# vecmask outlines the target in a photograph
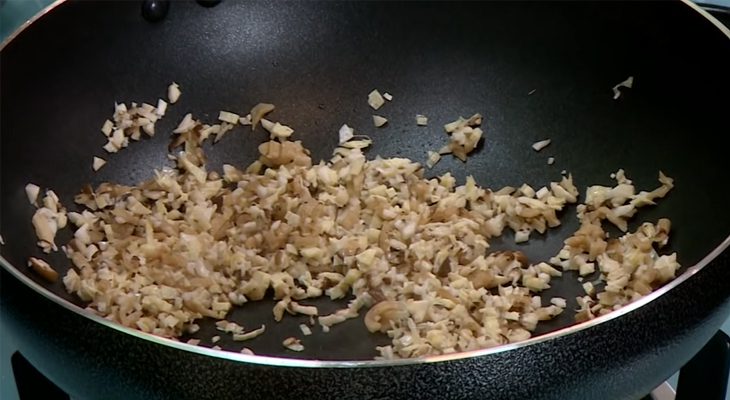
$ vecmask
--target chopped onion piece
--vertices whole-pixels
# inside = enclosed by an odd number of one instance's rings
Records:
[[[555,160],[555,158],[553,157],[548,157],[547,162],[548,165],[550,165],[554,164]]]
[[[551,139],[544,139],[546,140],[541,140],[536,142],[532,144],[532,148],[536,151],[538,152],[545,148],[546,147],[551,143]]]
[[[379,93],[380,92],[376,89],[369,93],[368,98],[368,103],[374,110],[378,110],[385,102],[383,96]]]
[[[626,88],[632,88],[634,80],[634,76],[629,76],[627,79],[617,84],[612,88],[613,92],[613,99],[616,100],[621,96],[621,91],[619,90],[621,87]]]
[[[373,115],[372,117],[374,126],[377,127],[381,127],[385,125],[388,121],[386,118],[378,115]]]
[[[519,230],[515,232],[515,243],[520,243],[525,242],[529,240],[530,232],[529,230]]]
[[[439,162],[441,158],[441,155],[437,152],[432,151],[428,151],[428,158],[426,164],[428,168],[431,168]]]
[[[157,107],[155,109],[155,114],[161,117],[165,115],[168,104],[167,101],[166,103],[162,98],[158,99]]]
[[[149,136],[151,137],[154,136],[155,132],[154,127],[155,129],[155,124],[151,122],[142,126],[143,131]]]
[[[261,325],[261,327],[257,329],[248,332],[242,333],[239,334],[235,333],[231,336],[234,341],[244,341],[253,339],[259,336],[264,333],[266,328],[265,325]]]
[[[299,327],[303,335],[308,336],[312,334],[311,328],[305,324],[300,324]]]
[[[341,145],[350,140],[354,137],[354,129],[350,127],[346,124],[343,124],[341,128],[339,130],[339,144],[342,144]]]
[[[388,101],[392,101],[393,100],[393,96],[390,93],[386,92],[381,96],[384,96],[382,97]]]
[[[301,343],[299,339],[293,337],[289,337],[282,342],[283,346],[290,350],[298,352],[304,351],[304,347]]]
[[[109,153],[114,153],[118,152],[119,149],[111,142],[109,142],[103,146],[103,149]]]
[[[551,299],[551,303],[556,306],[560,308],[566,308],[567,304],[566,299],[558,297],[556,297]]]
[[[181,94],[181,92],[177,83],[173,82],[173,83],[169,85],[168,90],[167,96],[170,103],[173,104],[177,102]]]
[[[188,131],[194,127],[195,125],[195,121],[194,121],[191,113],[187,113],[177,127],[173,132],[174,133],[183,133]]]
[[[101,129],[104,135],[108,137],[112,133],[114,126],[113,122],[107,119],[104,123]]]
[[[32,183],[28,183],[25,187],[25,191],[28,199],[31,205],[36,205],[37,200],[40,192],[40,187]]]
[[[167,98],[170,102],[170,104],[175,104],[180,97],[181,92],[180,91],[180,87],[177,83],[173,82],[167,88]]]
[[[267,130],[270,133],[271,139],[277,138],[280,139],[285,139],[289,137],[293,134],[294,130],[287,126],[283,125],[278,122],[274,123],[262,118],[260,122],[263,128]]]
[[[428,119],[426,116],[419,114],[417,114],[416,117],[416,124],[419,126],[426,126],[428,123]]]
[[[94,156],[93,159],[92,163],[92,167],[94,171],[98,171],[101,168],[106,164],[106,160],[96,156]]]

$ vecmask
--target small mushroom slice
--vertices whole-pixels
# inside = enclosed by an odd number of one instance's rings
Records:
[[[406,318],[408,314],[402,303],[395,301],[382,301],[369,309],[364,318],[365,325],[370,332],[385,332],[391,328],[391,322],[393,322]]]
[[[28,266],[32,268],[35,273],[39,274],[43,278],[48,281],[52,283],[57,281],[59,276],[58,272],[53,269],[46,261],[34,257],[30,257],[28,261]]]
[[[259,103],[252,108],[250,112],[252,130],[254,130],[262,118],[266,115],[271,112],[275,109],[275,105],[268,103]]]

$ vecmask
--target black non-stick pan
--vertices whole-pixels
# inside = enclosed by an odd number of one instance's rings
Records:
[[[704,344],[728,312],[730,267],[725,249],[729,243],[730,34],[686,2],[663,3],[247,2],[226,1],[207,9],[192,2],[173,2],[166,19],[152,24],[140,16],[140,2],[70,2],[57,5],[3,46],[0,61],[1,218],[3,281],[3,310],[31,360],[47,368],[62,387],[91,381],[76,393],[91,398],[412,398],[629,399],[649,390],[683,364]],[[670,246],[683,266],[680,277],[657,292],[605,317],[575,326],[572,312],[539,327],[536,338],[521,344],[422,360],[372,361],[375,346],[389,343],[387,336],[368,333],[358,318],[334,327],[330,333],[305,337],[305,352],[294,354],[281,347],[282,339],[298,331],[299,318],[288,316],[278,325],[271,318],[271,301],[246,304],[227,318],[251,326],[266,322],[268,333],[246,344],[260,357],[206,349],[151,336],[108,323],[83,311],[83,302],[66,292],[61,283],[47,284],[25,266],[28,256],[39,255],[24,187],[29,181],[54,190],[67,205],[82,186],[109,181],[131,184],[151,177],[153,169],[166,166],[169,134],[187,111],[204,120],[215,120],[220,109],[243,113],[258,102],[276,103],[276,117],[292,126],[315,160],[329,158],[337,143],[337,130],[344,122],[374,138],[368,156],[397,156],[425,162],[426,150],[438,149],[445,139],[441,124],[479,111],[484,117],[485,140],[466,163],[447,157],[426,175],[434,176],[449,171],[461,181],[472,174],[480,185],[496,188],[527,183],[539,188],[569,170],[582,192],[588,184],[611,184],[610,174],[623,167],[639,188],[653,189],[659,169],[675,179],[676,188],[658,206],[642,209],[632,224],[669,217],[674,228]],[[172,80],[181,84],[183,95],[156,127],[157,135],[110,157],[103,154],[102,122],[112,114],[114,102],[155,102]],[[214,146],[206,147],[211,170],[228,163],[244,166],[256,159],[264,134],[239,127]],[[577,227],[574,207],[561,214],[562,226],[517,246],[509,233],[493,243],[493,249],[520,249],[532,260],[548,260]],[[385,89],[396,97],[388,106],[389,126],[375,131],[366,98],[373,88]],[[544,296],[565,296],[571,309],[581,291],[575,274],[567,273]],[[613,100],[612,86],[633,75],[634,87]],[[213,321],[202,321],[202,345],[212,347]],[[70,264],[60,253],[47,257],[63,275]],[[93,154],[106,156],[109,165],[95,173],[90,167]],[[433,123],[421,130],[412,122],[414,114],[426,114]],[[537,154],[530,145],[544,137],[552,140],[551,146]],[[326,312],[343,306],[323,299],[318,305]],[[217,345],[237,351],[241,346],[223,339]],[[71,356],[74,368],[58,368]],[[18,287],[16,278],[32,288]]]

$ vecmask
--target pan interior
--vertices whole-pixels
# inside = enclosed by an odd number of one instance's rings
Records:
[[[446,139],[441,124],[478,112],[484,115],[485,142],[465,164],[447,157],[426,174],[436,176],[449,171],[461,182],[472,174],[480,185],[494,188],[525,183],[538,187],[559,178],[562,169],[572,172],[581,191],[589,184],[611,184],[609,174],[623,167],[640,189],[654,189],[659,169],[675,179],[676,189],[656,207],[642,209],[632,224],[669,216],[675,229],[669,251],[678,251],[681,264],[691,266],[729,235],[727,157],[730,80],[730,41],[704,18],[681,3],[439,3],[223,2],[215,8],[201,8],[193,2],[175,3],[166,21],[149,25],[139,15],[138,2],[81,2],[63,4],[33,24],[1,51],[1,168],[0,232],[7,242],[0,250],[4,258],[63,299],[82,305],[59,284],[47,285],[24,267],[27,256],[40,254],[30,221],[33,211],[22,190],[28,181],[55,190],[70,209],[72,196],[86,183],[117,182],[131,184],[151,177],[153,169],[167,165],[166,148],[170,132],[187,111],[204,120],[215,121],[219,109],[243,113],[259,101],[277,104],[276,118],[292,126],[315,160],[329,158],[336,144],[338,129],[344,122],[375,139],[367,155],[397,156],[425,162],[426,151],[440,148]],[[261,301],[236,309],[229,318],[251,328],[265,322],[268,333],[244,344],[258,354],[319,359],[357,360],[373,358],[375,346],[390,342],[386,336],[368,334],[360,320],[352,320],[303,339],[306,350],[295,355],[282,349],[281,340],[296,334],[304,318],[287,316],[279,325],[271,318],[272,301]],[[156,127],[158,134],[110,157],[101,148],[106,141],[98,128],[111,115],[114,102],[155,102],[172,80],[181,84],[183,95]],[[265,134],[238,127],[217,145],[206,148],[210,167],[219,171],[222,162],[242,166],[254,161]],[[509,233],[492,243],[494,249],[522,249],[531,260],[548,260],[577,226],[573,207],[561,214],[562,226],[519,246]],[[366,97],[373,88],[389,91],[396,98],[381,111],[390,121],[387,128],[374,130]],[[570,310],[580,290],[574,274],[568,273],[543,295],[567,297]],[[572,324],[571,312],[539,327],[538,334]],[[613,101],[611,87],[633,75],[635,87]],[[95,174],[90,168],[93,154],[107,158],[110,164]],[[47,259],[63,273],[70,264],[61,254],[53,254]],[[325,299],[312,302],[325,312],[343,306]],[[538,154],[529,145],[547,137],[552,145]],[[419,129],[413,121],[416,113],[429,116],[429,127]],[[197,337],[210,338],[216,329],[208,320]],[[219,345],[234,350],[242,347],[223,336]],[[64,243],[71,233],[64,232],[57,242]],[[547,156],[555,156],[555,165],[546,165]]]

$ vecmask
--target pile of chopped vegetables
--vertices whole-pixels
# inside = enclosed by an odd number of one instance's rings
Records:
[[[656,251],[667,243],[671,223],[666,218],[611,239],[601,225],[605,220],[624,231],[639,207],[655,203],[673,187],[672,180],[660,173],[658,189],[639,192],[620,169],[615,187],[590,186],[578,209],[581,228],[565,241],[565,247],[551,260],[530,260],[520,251],[491,251],[489,241],[511,229],[517,242],[528,241],[532,231],[542,233],[561,224],[558,214],[568,204],[578,202],[579,192],[569,174],[536,190],[526,185],[492,190],[478,186],[471,176],[461,185],[449,174],[427,179],[420,164],[405,158],[366,158],[362,151],[373,142],[346,125],[339,130],[339,144],[330,160],[313,162],[302,142],[291,140],[294,129],[266,118],[275,108],[270,104],[258,104],[244,117],[222,110],[219,124],[208,125],[187,114],[174,132],[170,146],[176,166],[156,171],[153,179],[131,186],[109,183],[84,188],[73,200],[85,209],[68,213],[50,189],[37,205],[41,188],[31,184],[26,188],[30,202],[39,206],[32,220],[43,251],[56,251],[55,234],[69,222],[76,228],[72,241],[61,247],[73,265],[62,279],[66,289],[88,303],[88,309],[119,324],[172,339],[199,329],[195,321],[205,316],[218,319],[217,329],[240,342],[265,334],[265,325],[249,330],[225,319],[232,308],[271,294],[277,302],[271,311],[278,322],[288,313],[310,316],[313,324],[300,326],[303,335],[327,332],[341,322],[364,314],[364,329],[390,336],[392,344],[376,348],[382,358],[406,358],[474,350],[529,339],[539,323],[565,312],[567,299],[556,297],[544,302],[540,295],[563,270],[577,270],[582,277],[601,271],[597,282],[584,282],[585,296],[579,297],[576,318],[581,321],[605,314],[645,295],[672,279],[679,267],[675,254],[659,256]],[[238,124],[267,129],[271,138],[258,147],[260,158],[244,168],[225,164],[220,172],[207,170],[202,145],[213,134],[216,140]],[[114,117],[102,129],[109,138],[109,150],[118,151],[143,131],[153,135],[155,118],[164,115],[166,103],[157,107],[116,105]],[[433,165],[441,154],[451,153],[464,161],[482,137],[481,114],[445,125],[451,140],[440,152],[429,154],[428,165]],[[325,316],[307,300],[324,296],[334,299],[353,297],[347,307]],[[48,280],[58,279],[56,271],[42,259],[30,258],[29,265]],[[291,351],[305,350],[298,337],[289,337],[281,344]],[[386,100],[375,90],[367,98],[373,109],[379,109]],[[178,85],[169,86],[170,104],[181,96]],[[374,125],[383,127],[386,118],[374,116]],[[417,116],[418,125],[426,125],[426,116]],[[538,152],[549,140],[534,145]]]

